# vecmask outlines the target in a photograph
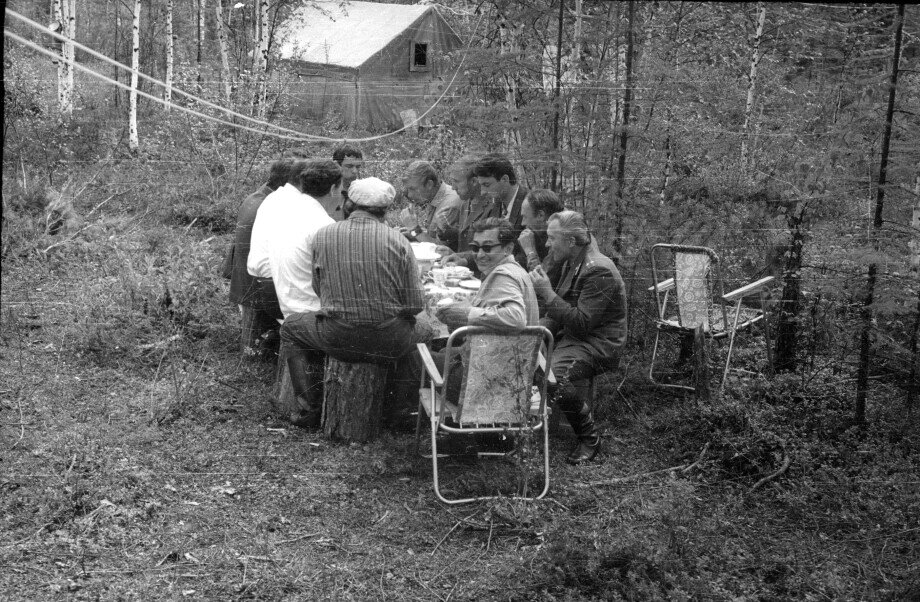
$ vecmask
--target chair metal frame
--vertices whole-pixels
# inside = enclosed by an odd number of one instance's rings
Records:
[[[679,303],[679,294],[676,276],[660,281],[657,259],[658,252],[670,250],[672,257],[678,253],[693,253],[706,254],[711,259],[709,281],[714,284],[715,292],[718,296],[718,303],[722,316],[722,330],[715,330],[711,326],[703,332],[705,336],[712,339],[719,339],[729,336],[729,346],[721,381],[720,388],[724,386],[729,370],[736,334],[739,330],[759,322],[763,324],[769,373],[773,372],[773,362],[765,292],[770,284],[776,279],[772,276],[763,278],[727,293],[724,292],[718,255],[711,249],[699,246],[659,243],[652,246],[651,258],[653,285],[647,290],[654,293],[658,314],[656,322],[656,334],[649,371],[649,379],[658,386],[694,391],[696,387],[659,382],[655,380],[653,373],[662,329],[666,329],[688,333],[694,331],[698,325],[686,325],[682,323],[681,314],[677,311],[677,325],[667,317],[669,295],[674,290],[675,305]],[[759,296],[762,308],[759,314],[739,324],[743,299],[754,294]],[[733,305],[733,315],[730,323],[728,305]],[[710,294],[709,303],[714,303]]]
[[[467,326],[456,329],[449,337],[445,349],[445,363],[443,376],[425,344],[417,344],[425,368],[421,375],[419,407],[416,431],[416,452],[419,447],[423,412],[429,417],[433,487],[436,496],[443,503],[453,505],[506,497],[514,499],[534,500],[543,498],[549,490],[550,482],[547,383],[553,384],[555,379],[550,369],[554,343],[552,332],[542,326],[532,326],[510,333],[498,332],[482,327]],[[540,400],[537,410],[530,406],[520,422],[495,423],[464,425],[461,408],[459,416],[453,413],[459,408],[447,401],[447,383],[454,363],[452,359],[461,353],[461,346],[454,343],[459,340],[466,340],[478,334],[514,337],[539,335],[542,344],[537,353],[537,361],[533,368],[542,369],[546,375],[538,384]],[[543,488],[537,496],[484,496],[449,499],[441,492],[438,468],[439,457],[446,457],[446,454],[438,454],[437,435],[439,431],[456,434],[538,432],[543,430]],[[492,456],[505,457],[508,453],[494,452],[479,452],[478,456]],[[530,400],[530,388],[536,381],[531,377],[524,382],[530,382],[525,396]],[[457,426],[445,424],[445,419],[449,416],[457,421]],[[425,388],[426,380],[430,380],[431,388]],[[428,396],[428,405],[423,398],[424,394]],[[468,374],[467,379],[475,376]]]

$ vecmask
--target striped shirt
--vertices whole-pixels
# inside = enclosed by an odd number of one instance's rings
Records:
[[[424,299],[420,283],[419,272],[410,244],[401,234],[364,211],[356,210],[345,220],[325,227],[318,232],[314,241],[313,272],[313,286],[319,295],[323,314],[353,325],[375,325],[400,315],[406,317],[414,316],[424,309]]]

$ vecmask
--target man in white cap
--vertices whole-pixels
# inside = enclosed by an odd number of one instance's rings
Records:
[[[342,361],[358,363],[389,363],[408,356],[418,343],[430,340],[435,332],[428,323],[416,322],[416,316],[425,308],[417,264],[408,239],[384,223],[386,213],[395,196],[395,189],[384,181],[371,177],[353,181],[349,189],[349,198],[344,207],[345,220],[323,227],[314,238],[312,284],[320,299],[321,310],[288,315],[281,330],[282,341],[290,354],[300,354],[308,365],[307,382],[299,384],[292,380],[296,394],[315,409],[315,426],[319,426],[322,403],[323,353]]]

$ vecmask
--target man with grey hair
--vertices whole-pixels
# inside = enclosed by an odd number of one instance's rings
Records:
[[[416,316],[425,308],[417,264],[409,241],[384,223],[386,213],[395,196],[395,189],[386,182],[372,177],[352,181],[344,209],[347,219],[326,226],[317,233],[313,244],[312,285],[319,298],[320,309],[287,316],[281,330],[281,338],[286,351],[295,394],[305,399],[313,409],[310,426],[318,427],[322,408],[323,355],[327,354],[343,362],[387,364],[407,356],[417,344],[431,339],[435,332],[427,322],[416,322]],[[411,375],[402,380],[418,385],[415,367],[409,366],[405,371]],[[298,381],[292,377],[296,369],[306,376]]]
[[[552,359],[552,369],[559,383],[552,397],[569,421],[579,441],[566,460],[573,465],[593,460],[600,448],[600,441],[588,400],[589,379],[600,373],[616,369],[627,336],[625,286],[613,260],[600,253],[589,232],[583,215],[574,211],[566,210],[550,215],[547,226],[547,249],[553,260],[561,265],[558,283],[553,285],[542,266],[538,266],[530,273],[541,307],[542,323],[554,333],[556,343]]]
[[[458,228],[462,200],[451,186],[441,180],[433,165],[426,161],[417,160],[410,163],[405,174],[404,181],[406,195],[413,204],[411,209],[404,210],[400,232],[411,241],[432,242],[449,246],[452,241],[448,239],[451,232]]]

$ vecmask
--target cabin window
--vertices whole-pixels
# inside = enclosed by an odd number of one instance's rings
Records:
[[[410,71],[430,71],[430,58],[428,52],[429,44],[426,42],[412,42],[410,45]]]

